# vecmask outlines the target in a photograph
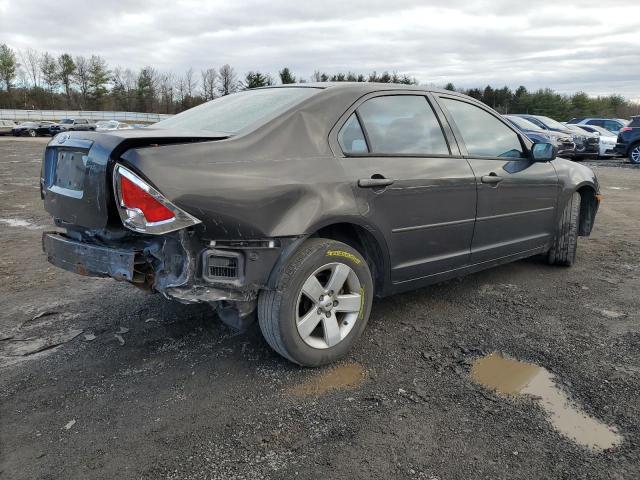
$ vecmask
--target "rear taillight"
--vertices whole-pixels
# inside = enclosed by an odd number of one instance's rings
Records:
[[[621,132],[619,133],[631,131],[634,130],[630,127],[625,127],[621,128],[619,132]]]
[[[117,165],[114,170],[114,189],[120,217],[125,226],[135,231],[152,234],[163,234],[200,223],[198,219],[177,207],[154,188],[149,185],[138,176],[122,165]]]
[[[173,220],[175,216],[172,211],[151,196],[148,192],[124,176],[120,176],[120,182],[122,201],[122,206],[129,210],[140,210],[148,222],[157,222]]]

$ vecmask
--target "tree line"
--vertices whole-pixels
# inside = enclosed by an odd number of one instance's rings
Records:
[[[418,84],[415,78],[393,72],[363,74],[350,72],[329,74],[318,70],[309,78],[298,77],[287,67],[282,68],[275,77],[266,72],[249,71],[241,77],[232,66],[226,64],[218,68],[208,68],[197,71],[191,67],[181,74],[160,71],[149,65],[137,70],[109,66],[106,60],[99,55],[77,56],[66,53],[57,56],[30,48],[18,52],[5,44],[0,44],[0,108],[39,109],[115,110],[161,113],[177,113],[207,101],[242,90],[278,84],[340,81]],[[561,95],[548,88],[531,92],[522,86],[513,91],[507,87],[495,88],[488,86],[484,88],[458,89],[451,83],[444,88],[461,92],[476,98],[503,113],[529,113],[546,115],[563,120],[574,116],[602,116],[626,118],[640,112],[640,105],[631,102],[619,95],[593,98],[582,92],[571,95]]]

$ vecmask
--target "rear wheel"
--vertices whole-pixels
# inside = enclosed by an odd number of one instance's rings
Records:
[[[581,198],[579,192],[574,192],[564,209],[552,246],[548,253],[548,263],[552,265],[571,266],[574,262],[576,257],[579,217]]]
[[[32,137],[36,137],[36,131],[34,130],[29,130],[28,133],[29,136]]]
[[[630,162],[634,164],[640,164],[640,144],[638,144],[630,148],[628,157]]]
[[[261,330],[266,340],[273,349],[288,360],[304,366],[317,366],[330,363],[344,356],[352,347],[364,330],[371,310],[373,290],[373,284],[369,267],[361,254],[346,244],[328,239],[310,239],[282,266],[277,275],[275,289],[261,292],[258,301],[258,317]]]

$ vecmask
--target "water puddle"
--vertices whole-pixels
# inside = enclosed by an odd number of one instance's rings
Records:
[[[335,390],[342,390],[355,388],[362,384],[366,377],[366,373],[360,364],[354,363],[349,363],[340,365],[323,372],[298,385],[291,388],[290,391],[293,395],[300,397],[319,396]]]
[[[474,364],[471,371],[471,376],[474,381],[503,395],[529,395],[535,398],[547,413],[549,420],[556,430],[582,446],[596,450],[602,450],[614,447],[622,443],[623,437],[613,428],[588,415],[573,403],[569,398],[553,381],[553,375],[545,369],[534,364],[523,362],[503,356],[495,352],[477,360]]]

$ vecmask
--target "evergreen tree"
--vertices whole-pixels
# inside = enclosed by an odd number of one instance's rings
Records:
[[[291,84],[296,83],[296,79],[290,71],[288,67],[284,67],[279,73],[279,76],[282,84]]]
[[[273,85],[273,79],[268,75],[263,74],[259,72],[253,72],[251,71],[246,74],[244,82],[244,88],[249,89],[263,87]]]
[[[16,78],[17,70],[19,66],[15,52],[5,44],[0,44],[0,82],[3,82],[7,92],[10,93],[12,88],[14,79]]]
[[[58,65],[59,78],[64,88],[67,99],[67,104],[69,105],[71,98],[71,87],[74,75],[76,70],[76,66],[74,61],[70,54],[64,53],[58,57],[57,61]]]

